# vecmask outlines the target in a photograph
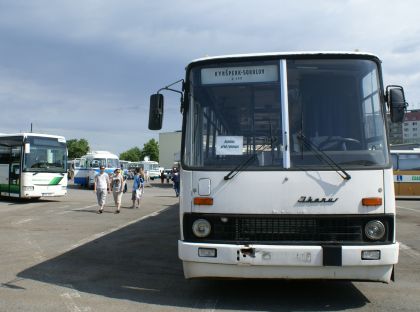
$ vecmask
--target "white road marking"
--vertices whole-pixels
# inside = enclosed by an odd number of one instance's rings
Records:
[[[202,301],[200,300],[199,304],[194,307],[201,309],[198,311],[207,312],[214,312],[218,303],[218,298],[214,299],[210,298],[212,299],[206,299]],[[202,308],[199,307],[202,306]]]
[[[89,307],[81,307],[76,304],[74,299],[76,298],[80,298],[81,297],[79,293],[80,292],[74,291],[62,293],[60,296],[64,301],[64,303],[68,311],[75,312],[88,312],[93,310]]]
[[[409,208],[400,206],[396,206],[397,208],[406,210],[413,211],[419,213],[420,213],[420,210]]]
[[[18,225],[23,224],[29,222],[33,220],[32,218],[25,218],[27,219],[23,219],[18,221],[12,222],[12,225]]]
[[[144,220],[150,217],[158,216],[157,215],[170,208],[166,207],[157,211],[144,216],[126,223],[102,232],[91,235],[91,236],[81,240],[77,243],[62,251],[62,253],[64,253],[79,247],[90,242],[99,238],[105,236],[118,230],[140,221]]]
[[[28,233],[25,233],[25,242],[34,249],[35,249],[35,251],[32,256],[34,260],[35,260],[38,262],[42,262],[48,259],[44,256],[44,252],[43,250],[37,242],[33,240],[29,237]]]
[[[400,247],[401,248],[399,249],[408,255],[414,258],[420,258],[420,252],[417,251],[408,246],[403,243],[399,242]]]

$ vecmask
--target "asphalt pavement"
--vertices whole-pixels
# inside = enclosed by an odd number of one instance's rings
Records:
[[[397,233],[401,246],[399,263],[396,268],[396,282],[388,284],[366,282],[253,280],[185,280],[182,271],[182,265],[177,256],[177,240],[179,236],[178,199],[170,185],[153,182],[152,187],[147,187],[140,209],[131,209],[131,194],[125,194],[123,198],[122,213],[113,214],[115,208],[110,195],[103,214],[98,214],[93,191],[71,188],[67,197],[34,201],[0,200],[0,311],[234,311],[420,311],[420,205],[418,201],[398,201]]]

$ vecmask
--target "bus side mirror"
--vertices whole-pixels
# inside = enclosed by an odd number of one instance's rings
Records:
[[[401,86],[397,86],[391,85],[386,88],[387,101],[390,112],[391,122],[401,122],[403,121],[406,108],[408,105],[405,100],[404,91],[402,87]]]
[[[162,128],[163,116],[164,102],[164,98],[162,94],[152,94],[150,98],[149,122],[148,127],[151,130],[159,130]]]

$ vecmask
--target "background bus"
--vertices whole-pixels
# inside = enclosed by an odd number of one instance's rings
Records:
[[[144,170],[145,175],[146,179],[152,179],[150,180],[159,179],[160,177],[160,172],[159,167],[160,167],[158,162],[149,160],[146,156],[145,159],[145,160],[138,162],[140,168],[143,168]]]
[[[105,172],[111,175],[115,169],[120,168],[119,160],[118,156],[107,151],[93,151],[81,157],[80,166],[74,178],[74,183],[88,188],[93,188],[94,183],[94,179],[97,173],[99,173],[99,169],[101,165],[105,166]]]
[[[406,105],[402,87],[396,86],[383,87],[380,60],[372,54],[345,52],[302,52],[223,56],[206,58],[194,61],[187,66],[181,108],[183,115],[182,148],[181,155],[180,226],[181,232],[178,249],[186,278],[263,278],[364,280],[390,282],[398,259],[399,245],[395,236],[395,198],[385,121],[386,101],[390,108],[390,117],[393,122],[402,122]],[[151,96],[149,122],[149,129],[159,130],[162,124],[164,96],[158,93]],[[159,90],[170,89],[170,85]]]
[[[391,155],[393,164],[394,176],[394,180],[395,194],[397,198],[405,198],[409,197],[414,198],[420,198],[420,149],[414,149],[412,150],[391,150]]]
[[[4,134],[0,135],[0,195],[3,196],[25,198],[34,198],[66,195],[67,191],[67,149],[65,137],[52,135],[29,133],[22,133],[20,134]]]

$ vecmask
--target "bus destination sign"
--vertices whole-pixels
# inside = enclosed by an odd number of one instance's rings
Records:
[[[201,82],[203,85],[210,84],[219,84],[242,83],[265,82],[274,82],[278,81],[278,65],[262,65],[260,66],[251,66],[235,67],[213,68],[205,68],[201,69]]]

